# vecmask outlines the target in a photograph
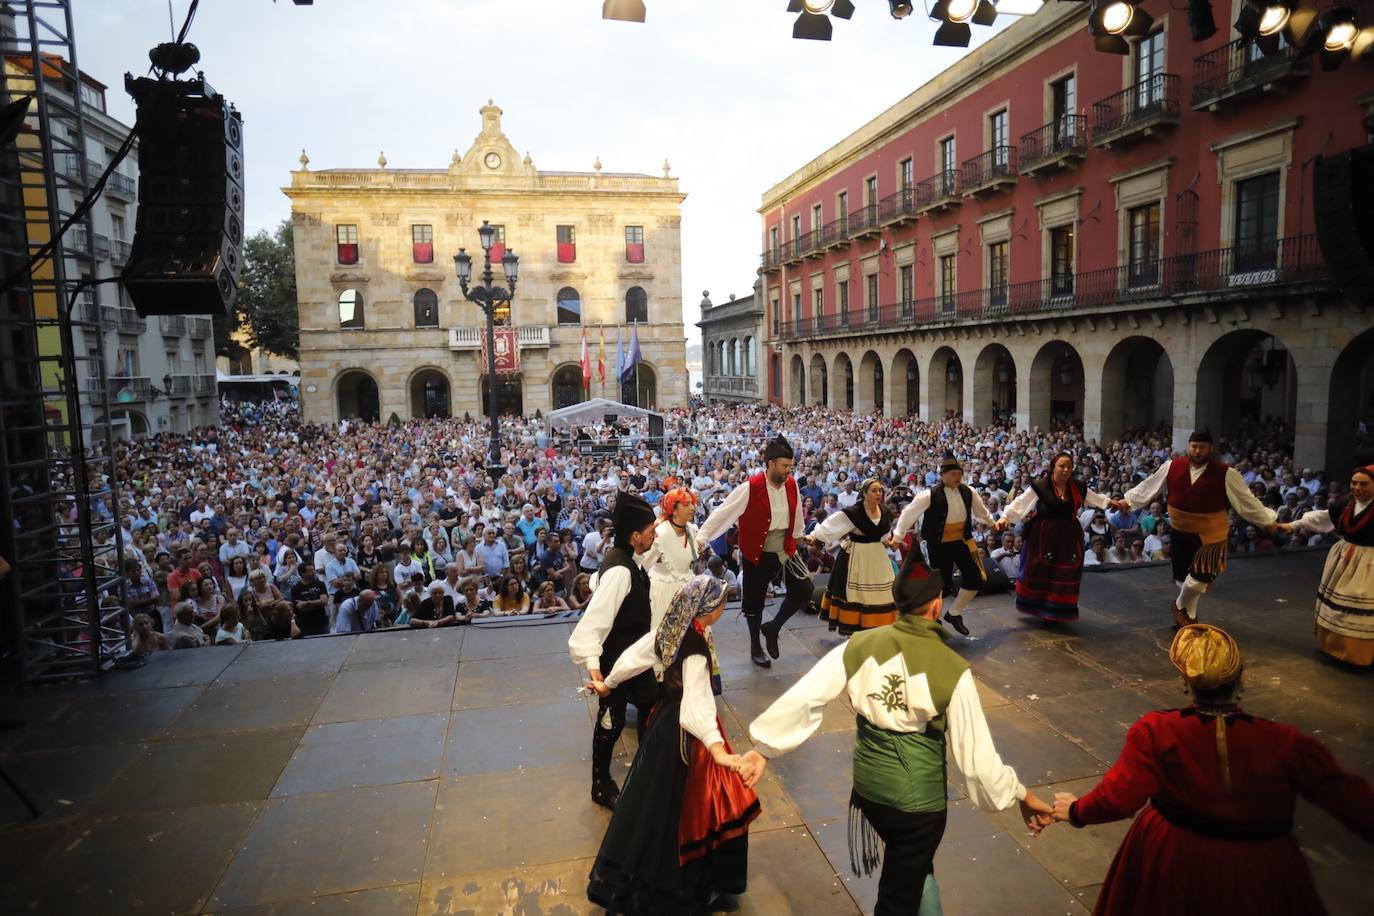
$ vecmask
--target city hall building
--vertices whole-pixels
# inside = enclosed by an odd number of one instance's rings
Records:
[[[542,171],[501,132],[501,109],[490,103],[480,109],[483,129],[464,155],[456,151],[448,169],[388,169],[383,155],[376,168],[311,170],[305,153],[285,192],[292,203],[300,325],[300,393],[306,422],[486,414],[489,392],[484,353],[485,316],[460,290],[452,257],[463,247],[474,258],[473,283],[481,282],[482,252],[477,230],[485,220],[497,229],[491,257],[497,282],[504,284],[499,260],[508,248],[520,257],[515,301],[501,320],[518,345],[519,372],[498,372],[495,387],[495,407],[504,414],[534,414],[602,395],[655,408],[685,404],[688,384],[681,300],[680,214],[683,195],[665,160],[662,176],[604,171],[598,159],[592,172]],[[617,330],[627,350],[636,331],[642,358],[629,379],[617,386],[614,370]],[[607,380],[584,387],[580,359],[584,330],[594,370],[602,334],[606,341]]]
[[[1022,429],[1078,420],[1089,438],[1108,440],[1128,429],[1169,425],[1180,448],[1195,426],[1231,431],[1244,419],[1279,418],[1296,426],[1295,462],[1341,475],[1350,468],[1360,423],[1374,420],[1374,312],[1339,292],[1316,234],[1317,221],[1360,204],[1314,194],[1317,161],[1369,143],[1362,121],[1374,110],[1374,70],[1364,58],[1327,71],[1286,42],[1267,55],[1232,31],[1241,3],[1216,3],[1217,35],[1197,43],[1181,5],[1150,4],[1154,28],[1129,42],[1127,56],[1098,52],[1088,29],[1089,3],[1046,3],[763,193],[761,279],[767,343],[764,377],[770,401],[939,418],[952,412],[979,426],[1000,418]]]

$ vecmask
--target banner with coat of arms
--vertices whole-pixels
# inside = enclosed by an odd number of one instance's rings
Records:
[[[513,326],[499,326],[494,329],[495,372],[499,375],[506,374],[517,374],[521,371],[517,328]],[[487,364],[487,336],[483,334],[481,344],[481,358],[483,369]]]

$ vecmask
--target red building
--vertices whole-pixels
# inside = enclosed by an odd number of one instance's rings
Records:
[[[1227,429],[1247,415],[1280,417],[1297,423],[1298,461],[1321,466],[1348,458],[1355,420],[1374,418],[1372,313],[1344,299],[1332,286],[1314,234],[1313,160],[1367,143],[1362,121],[1374,108],[1374,67],[1360,60],[1328,73],[1290,46],[1266,57],[1227,28],[1240,8],[1215,7],[1220,30],[1205,43],[1191,40],[1185,11],[1149,0],[1155,28],[1123,57],[1094,50],[1085,3],[1052,3],[1012,26],[764,194],[762,283],[767,336],[785,346],[768,358],[768,394],[773,401],[936,416],[952,410],[979,424],[1007,414],[1021,427],[1078,418],[1090,437],[1111,437],[1127,427],[1172,424],[1178,442],[1197,424]],[[1352,388],[1351,399],[1331,399],[1339,385]]]

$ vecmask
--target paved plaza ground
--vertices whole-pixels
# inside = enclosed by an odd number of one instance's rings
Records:
[[[609,816],[588,799],[591,708],[566,653],[567,624],[343,637],[158,654],[140,671],[110,674],[97,683],[5,698],[5,717],[24,717],[28,727],[0,733],[0,764],[39,801],[43,816],[31,821],[17,799],[0,787],[0,860],[5,863],[0,913],[517,914],[556,916],[601,912],[585,901],[585,877]],[[1147,710],[1180,705],[1185,695],[1167,660],[1168,569],[1155,567],[1085,575],[1083,620],[1072,628],[1051,629],[1018,619],[1007,596],[979,599],[967,617],[978,639],[952,643],[972,661],[998,750],[1043,798],[1062,788],[1083,794],[1112,762],[1130,723]],[[1347,767],[1374,778],[1374,674],[1341,668],[1312,649],[1311,598],[1324,553],[1236,560],[1203,606],[1205,618],[1229,628],[1247,656],[1245,709],[1319,734]],[[814,739],[773,766],[759,788],[764,813],[751,832],[750,889],[738,902],[741,914],[841,914],[871,912],[877,881],[850,876],[845,834],[853,712],[837,700]],[[1127,822],[1079,831],[1060,824],[1033,841],[1013,810],[992,815],[971,809],[952,770],[948,829],[935,864],[947,914],[1082,914],[1088,912]],[[782,640],[783,657],[767,672],[750,665],[742,620],[731,610],[717,627],[725,690],[720,714],[737,748],[748,748],[747,723],[837,640],[813,617],[798,615]],[[1332,914],[1374,913],[1374,849],[1302,802],[1296,832]],[[635,747],[629,728],[618,766],[622,776]]]

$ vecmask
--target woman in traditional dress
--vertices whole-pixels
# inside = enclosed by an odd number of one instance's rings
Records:
[[[1336,532],[1340,538],[1329,551],[1317,593],[1315,630],[1321,650],[1341,661],[1354,665],[1374,666],[1374,510],[1374,464],[1356,469],[1351,476],[1349,494],[1331,503],[1329,508],[1312,510],[1291,523],[1277,526],[1281,532],[1307,534]]]
[[[898,614],[893,597],[894,568],[887,551],[893,516],[885,503],[883,485],[875,478],[867,478],[860,487],[861,500],[846,509],[832,513],[813,529],[807,539],[828,546],[839,543],[841,549],[831,572],[826,592],[821,601],[821,616],[828,621],[829,628],[848,635],[861,630],[895,623]]]
[[[748,826],[761,811],[755,792],[745,787],[737,773],[740,763],[724,736],[713,697],[721,691],[710,627],[725,610],[724,583],[706,574],[690,579],[677,593],[660,625],[626,649],[604,681],[586,685],[600,695],[658,663],[664,665],[663,689],[618,800],[589,877],[588,898],[612,913],[670,915],[704,912],[718,896],[743,894],[747,877]]]
[[[643,567],[650,577],[651,632],[655,631],[663,619],[674,596],[693,575],[693,568],[698,558],[695,543],[698,527],[691,522],[697,502],[695,494],[684,488],[676,488],[667,493],[661,500],[659,506],[663,519],[657,526],[654,543],[643,559]]]
[[[1092,490],[1073,476],[1074,458],[1067,452],[1060,452],[1053,458],[1049,475],[1034,479],[1026,490],[1008,505],[996,527],[1000,531],[1018,523],[1034,512],[1034,517],[1024,530],[1022,557],[1016,584],[1015,607],[1021,612],[1035,616],[1046,622],[1072,622],[1078,619],[1078,598],[1084,559],[1084,534],[1078,518],[1084,506],[1106,510],[1110,498]]]
[[[1239,706],[1242,658],[1235,641],[1219,627],[1191,623],[1177,631],[1169,655],[1194,700],[1187,708],[1148,713],[1130,728],[1121,754],[1100,783],[1081,799],[1057,792],[1054,816],[1078,827],[1129,818],[1139,810],[1110,867],[1095,907],[1095,916],[1181,916],[1228,913],[1264,916],[1324,913],[1308,865],[1292,833],[1295,802],[1298,794],[1330,813],[1352,831],[1374,842],[1374,785],[1342,769],[1322,743],[1287,725],[1247,716]]]

